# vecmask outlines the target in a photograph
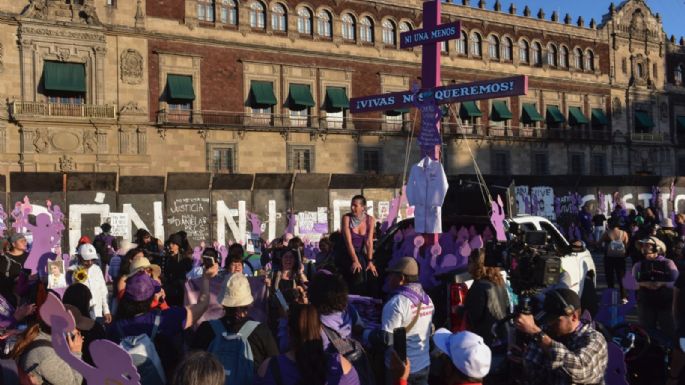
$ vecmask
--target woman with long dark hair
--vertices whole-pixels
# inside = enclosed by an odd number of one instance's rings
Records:
[[[509,313],[509,299],[504,280],[498,267],[488,267],[484,265],[485,253],[484,249],[473,251],[469,259],[468,269],[474,281],[469,291],[464,305],[469,330],[481,336],[488,346],[492,346],[494,342],[506,343],[507,330],[503,324],[497,331],[497,336],[493,335],[492,330],[493,325],[504,318]]]
[[[42,384],[81,385],[83,379],[80,373],[72,368],[57,355],[52,345],[52,339],[50,327],[41,321],[24,330],[19,340],[10,353],[10,358],[17,362],[17,366],[20,371],[20,378],[24,376],[21,383]],[[81,354],[83,347],[83,338],[78,330],[75,330],[72,335],[66,335],[67,343],[71,352],[77,355]]]
[[[350,213],[343,216],[341,226],[343,237],[342,248],[337,252],[338,266],[340,271],[348,284],[351,294],[359,294],[364,295],[367,291],[367,273],[371,273],[374,277],[378,276],[373,259],[373,244],[375,225],[375,218],[367,213],[365,196],[357,195],[352,198]]]
[[[297,384],[320,385],[359,385],[359,380],[357,374],[350,362],[337,353],[331,353],[324,351],[321,333],[322,328],[318,312],[313,305],[296,305],[291,308],[288,324],[288,329],[290,344],[290,350],[284,354],[266,360],[259,369],[257,383],[261,385],[293,385]]]

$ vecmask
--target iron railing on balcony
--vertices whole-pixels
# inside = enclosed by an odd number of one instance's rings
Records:
[[[453,123],[442,123],[444,132],[459,135],[498,138],[544,139],[565,140],[611,141],[611,132],[607,130],[576,129],[572,128],[543,128],[516,126],[489,126],[465,124]]]
[[[241,112],[211,111],[171,111],[159,110],[157,117],[157,123],[163,125],[202,125],[207,126],[266,129],[270,128],[279,129],[287,128],[292,129],[327,130],[350,130],[372,132],[409,132],[412,128],[414,122],[410,120],[399,120],[383,118],[364,118],[332,116],[324,117],[310,115],[304,116],[296,116],[269,114],[253,114]],[[611,130],[603,130],[572,128],[542,128],[518,126],[486,126],[478,124],[473,125],[450,122],[441,122],[444,134],[461,135],[469,137],[512,138],[539,140],[547,139],[558,140],[611,141]]]
[[[663,133],[631,133],[630,136],[631,141],[635,142],[644,143],[661,143],[665,141],[666,137]]]
[[[254,114],[239,112],[211,111],[171,111],[159,110],[157,118],[158,124],[181,124],[214,126],[252,127],[263,128],[267,127],[282,128],[297,128],[331,130],[342,129],[351,129],[371,131],[405,131],[411,129],[411,121],[407,120],[374,119],[366,118],[328,117],[319,117],[311,115],[305,116],[296,116],[269,114]]]
[[[24,116],[55,117],[87,118],[104,119],[112,119],[116,118],[116,107],[111,105],[68,104],[21,101],[12,101],[10,107],[12,116],[16,118]]]

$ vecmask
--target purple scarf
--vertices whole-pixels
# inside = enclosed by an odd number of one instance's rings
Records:
[[[410,283],[399,287],[393,294],[402,295],[409,299],[414,306],[418,306],[420,302],[427,306],[430,302],[430,299],[423,289],[420,283]]]

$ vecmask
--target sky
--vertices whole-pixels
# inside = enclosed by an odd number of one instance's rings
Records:
[[[540,8],[544,9],[547,20],[551,17],[552,12],[556,10],[561,21],[567,12],[573,17],[574,24],[578,17],[582,15],[588,25],[591,18],[594,18],[599,24],[603,15],[607,13],[611,0],[501,0],[503,11],[507,11],[511,3],[514,2],[517,8],[517,13],[521,15],[526,4],[529,6],[534,17]],[[678,41],[681,36],[685,36],[685,23],[682,21],[685,16],[685,0],[645,0],[654,13],[661,13],[664,30],[668,37],[675,35]],[[495,0],[487,0],[487,8],[492,10]],[[620,4],[622,0],[614,0],[616,7]],[[476,6],[479,1],[471,1],[472,6]],[[454,3],[460,3],[458,0]]]

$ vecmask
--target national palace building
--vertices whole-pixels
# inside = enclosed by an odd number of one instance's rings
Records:
[[[415,109],[351,115],[348,109],[352,97],[408,90],[420,74],[421,48],[399,49],[399,33],[421,27],[422,0],[0,0],[0,95],[4,104],[0,111],[0,175],[15,172],[115,172],[121,175],[163,175],[170,172],[203,173],[269,173],[402,174],[410,139],[410,162],[417,161],[415,133],[421,125]],[[652,12],[643,0],[630,0],[608,6],[606,13],[588,21],[574,15],[527,8],[525,4],[461,0],[443,1],[443,22],[462,21],[462,37],[442,44],[442,82],[449,84],[528,74],[530,91],[524,96],[453,104],[443,111],[442,129],[445,167],[448,174],[473,173],[473,154],[484,174],[498,175],[683,175],[685,171],[685,40],[666,35],[659,15]]]

